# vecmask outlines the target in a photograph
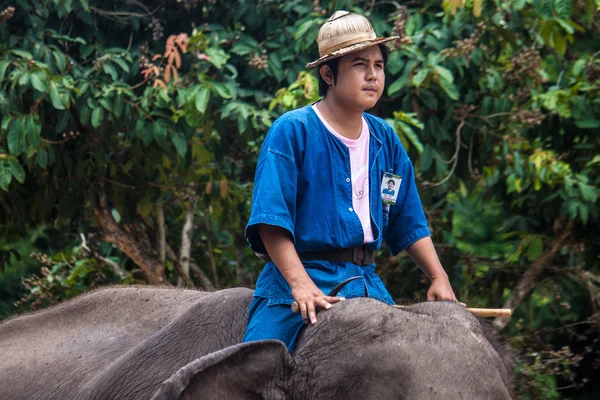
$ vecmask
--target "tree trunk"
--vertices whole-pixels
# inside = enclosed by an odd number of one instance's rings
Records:
[[[182,275],[178,281],[178,286],[181,286],[186,277],[189,281],[189,269],[192,237],[193,227],[193,222],[194,210],[193,203],[190,202],[185,218],[183,227],[182,232],[181,244],[179,264],[181,265],[181,270]]]
[[[159,249],[159,261],[164,264],[166,261],[166,235],[165,230],[164,211],[164,207],[162,203],[158,203],[156,207],[157,223],[158,228],[157,235],[157,241]]]
[[[212,241],[212,230],[210,225],[209,212],[208,208],[205,212],[205,221],[206,233],[208,249],[206,253],[209,258],[211,264],[213,275],[214,284],[215,288],[219,288],[217,269],[216,262],[214,258],[213,248]]]
[[[547,267],[551,266],[551,261],[566,243],[571,234],[571,224],[569,224],[565,230],[555,237],[548,250],[532,263],[525,272],[512,292],[511,296],[503,306],[503,308],[508,308],[514,311],[520,304],[520,303],[526,299],[542,277]],[[502,329],[508,324],[509,318],[496,318],[493,323],[497,328]]]
[[[102,239],[117,246],[121,250],[144,271],[146,281],[150,284],[165,284],[164,264],[159,261],[155,248],[147,236],[145,231],[137,224],[133,224],[126,226],[119,225],[114,219],[107,201],[105,194],[101,194],[97,203],[94,211],[100,227],[103,232]]]
[[[178,259],[173,250],[167,244],[166,249],[166,255],[168,259],[172,261],[175,268],[179,275],[183,280],[185,285],[190,287],[194,286],[194,284],[190,277],[184,275]],[[198,278],[200,282],[200,286],[203,290],[208,291],[213,291],[214,287],[206,275],[194,263],[190,262],[190,269],[195,273]]]

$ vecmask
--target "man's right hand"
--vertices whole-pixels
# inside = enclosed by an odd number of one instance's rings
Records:
[[[309,320],[311,324],[317,324],[316,311],[319,307],[327,310],[331,308],[334,303],[344,300],[344,298],[338,297],[326,296],[308,277],[308,281],[296,285],[292,287],[292,295],[297,304],[303,320],[305,324],[309,324]]]
[[[257,228],[270,258],[281,273],[292,290],[292,295],[298,306],[303,319],[306,324],[310,323],[314,324],[317,322],[316,315],[316,310],[318,307],[326,309],[330,309],[333,303],[339,302],[343,298],[326,296],[314,283],[306,271],[295,249],[290,233],[281,227],[262,224]]]

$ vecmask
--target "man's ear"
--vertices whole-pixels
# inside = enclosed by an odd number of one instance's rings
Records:
[[[322,65],[319,70],[320,75],[327,85],[333,85],[334,81],[334,79],[332,71],[329,65]]]
[[[180,369],[160,385],[151,400],[201,399],[224,400],[243,398],[264,398],[274,395],[273,391],[281,387],[280,381],[291,374],[294,362],[283,343],[276,340],[264,340],[235,345],[205,356],[190,363]],[[280,393],[280,398],[286,398],[286,393]]]

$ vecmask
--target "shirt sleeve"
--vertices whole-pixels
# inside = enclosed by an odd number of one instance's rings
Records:
[[[296,241],[294,236],[296,213],[297,184],[299,171],[299,159],[301,154],[293,123],[285,121],[276,121],[267,135],[260,154],[256,171],[250,218],[247,225],[245,234],[251,249],[256,253],[267,254],[266,250],[258,232],[258,224],[264,224],[278,226],[287,230],[294,243]]]
[[[385,241],[392,254],[395,255],[411,245],[418,240],[431,235],[428,226],[416,185],[413,166],[404,149],[398,144],[399,148],[398,165],[394,174],[399,175],[402,177],[396,204],[390,206],[388,226],[384,234]]]

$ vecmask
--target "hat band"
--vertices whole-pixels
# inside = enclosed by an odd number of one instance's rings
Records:
[[[319,43],[319,53],[320,57],[322,57],[330,54],[333,52],[352,45],[371,40],[375,40],[377,37],[374,31],[366,32],[354,32],[336,36],[326,39],[322,39]]]

